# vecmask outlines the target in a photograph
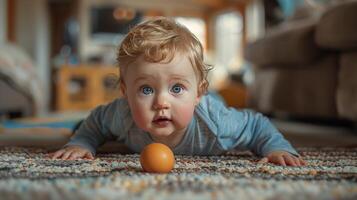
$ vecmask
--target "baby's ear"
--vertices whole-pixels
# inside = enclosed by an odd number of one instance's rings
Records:
[[[200,102],[200,98],[201,100],[202,95],[198,94],[195,100],[195,106],[197,106]]]
[[[195,105],[198,105],[202,96],[205,94],[206,90],[205,88],[206,88],[205,84],[204,83],[200,83],[198,87],[198,90],[196,100]]]
[[[121,92],[123,97],[126,98],[127,97],[126,92],[126,86],[123,80],[121,78],[120,80],[120,84],[119,82],[120,86],[120,90]]]

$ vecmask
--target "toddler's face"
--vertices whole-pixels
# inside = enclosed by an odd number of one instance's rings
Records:
[[[123,76],[124,78],[123,90],[130,106],[133,118],[137,125],[142,129],[149,132],[153,137],[166,137],[172,134],[181,133],[185,130],[192,118],[195,106],[199,103],[200,96],[198,93],[198,81],[193,68],[187,56],[177,54],[170,63],[151,63],[140,59],[128,66]]]

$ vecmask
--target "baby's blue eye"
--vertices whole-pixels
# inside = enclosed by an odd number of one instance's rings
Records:
[[[171,90],[171,92],[175,93],[176,94],[181,93],[183,89],[181,85],[176,84],[176,85],[173,86]]]
[[[145,86],[141,88],[141,92],[146,95],[149,95],[153,93],[153,89],[152,88],[148,86]]]

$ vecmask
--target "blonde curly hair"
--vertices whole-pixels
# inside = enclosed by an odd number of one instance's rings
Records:
[[[117,60],[120,70],[120,74],[124,74],[127,67],[133,62],[143,55],[144,61],[156,63],[169,63],[174,57],[176,53],[182,53],[188,57],[198,78],[199,82],[198,89],[200,95],[207,91],[208,85],[207,75],[211,67],[203,62],[203,47],[197,38],[185,27],[172,19],[163,17],[158,17],[142,22],[131,29],[120,45],[117,55]]]

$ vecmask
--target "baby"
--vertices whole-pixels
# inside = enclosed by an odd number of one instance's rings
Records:
[[[197,38],[185,27],[171,19],[159,17],[146,21],[132,28],[121,44],[118,53],[117,60],[120,67],[120,88],[123,94],[123,98],[117,99],[107,105],[97,107],[81,125],[69,142],[61,149],[52,154],[52,158],[71,159],[87,158],[93,159],[97,148],[108,140],[115,140],[126,145],[132,150],[138,153],[147,145],[154,142],[163,143],[170,147],[175,154],[194,155],[217,155],[233,149],[242,150],[250,150],[260,156],[264,157],[260,162],[269,162],[281,165],[299,166],[306,165],[304,161],[289,143],[269,121],[266,117],[256,113],[228,108],[216,98],[206,93],[208,85],[207,76],[209,69],[203,61],[203,48]]]

